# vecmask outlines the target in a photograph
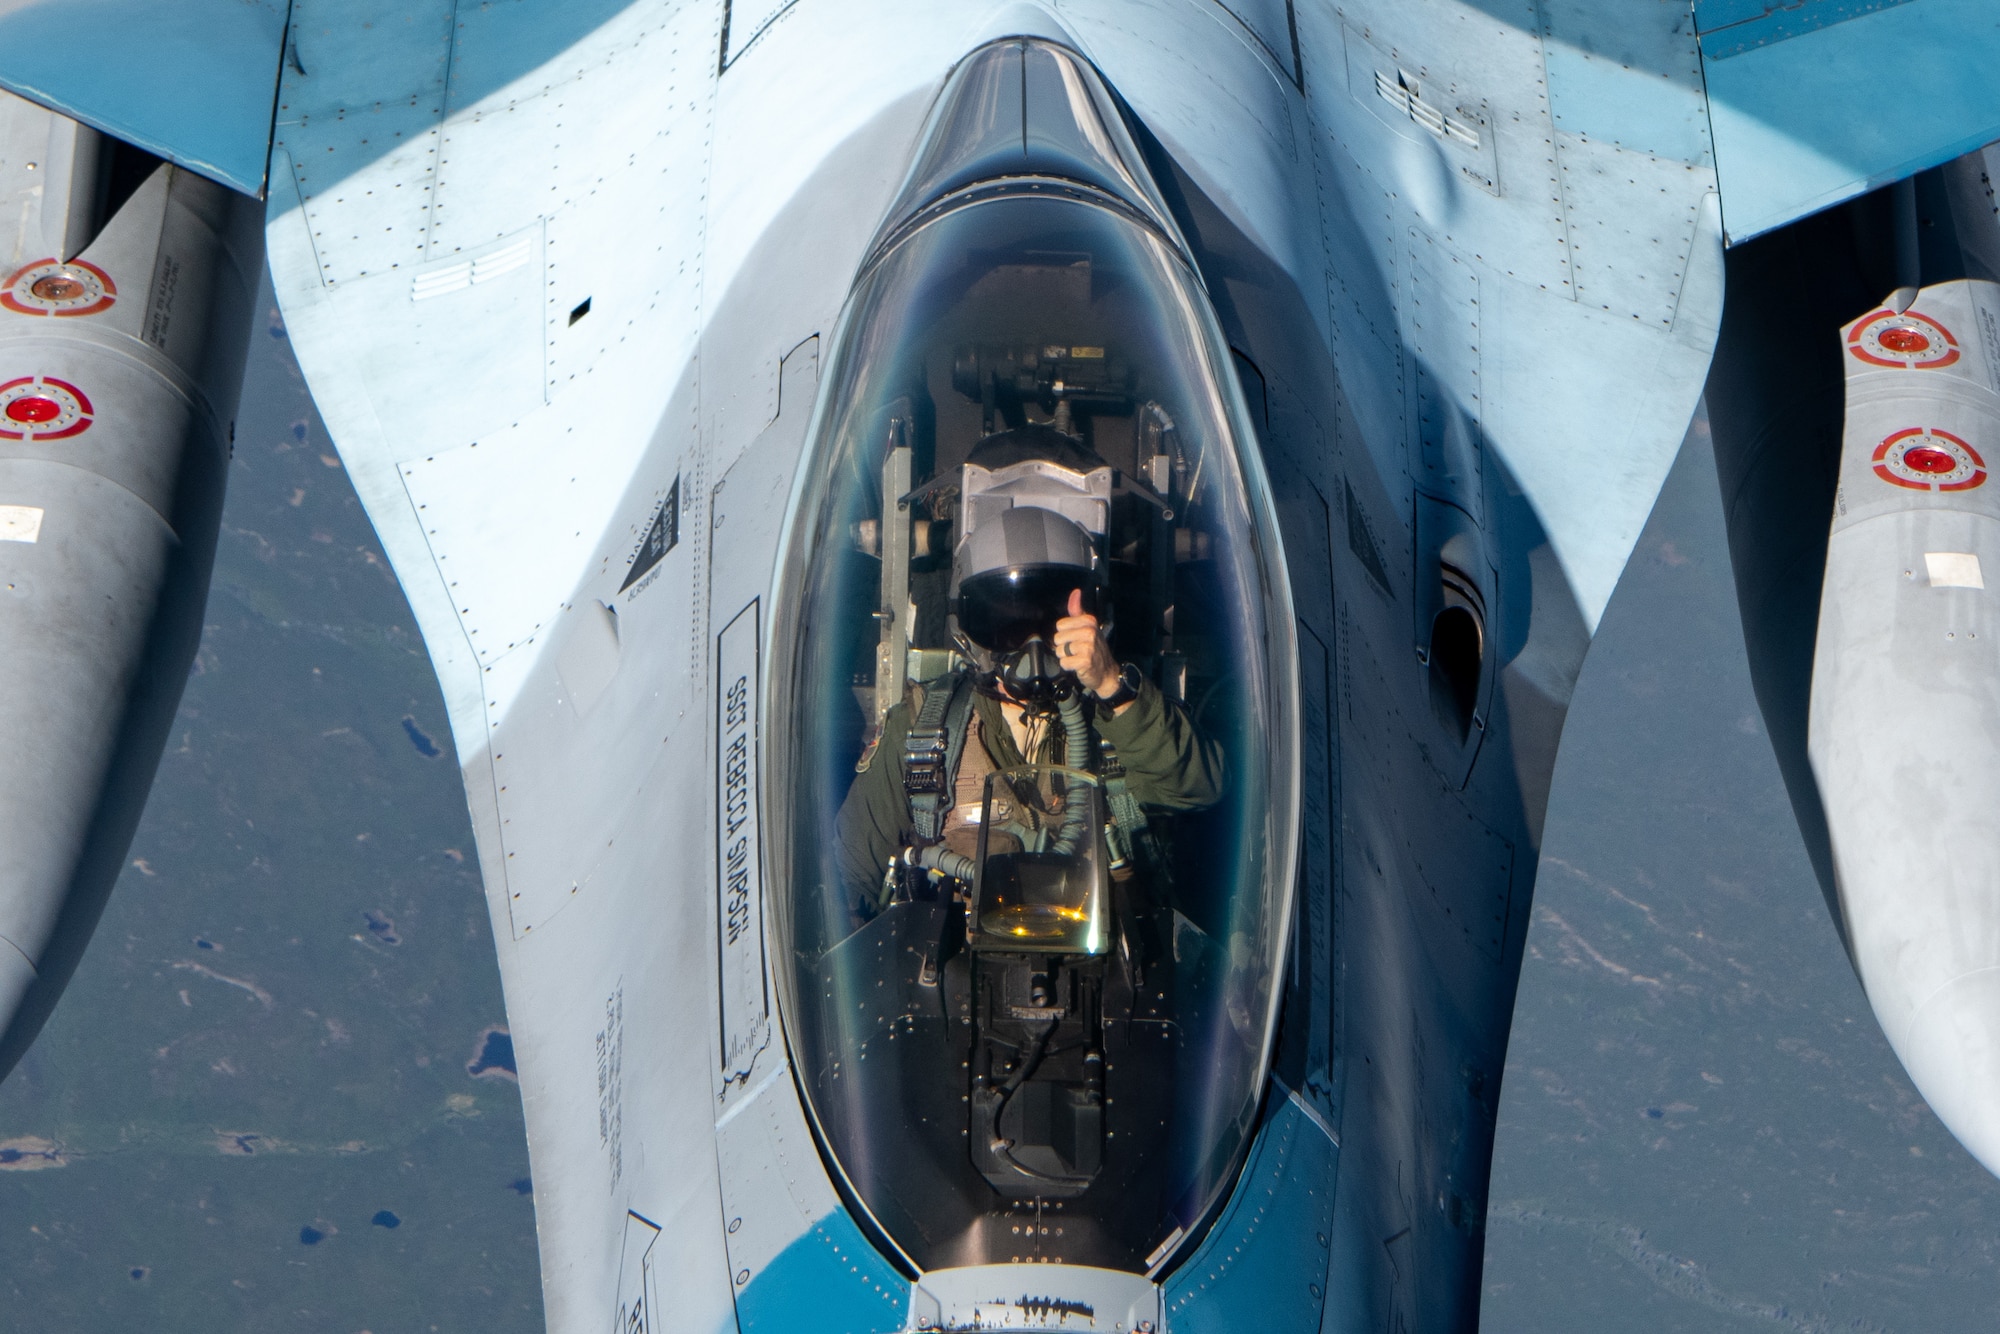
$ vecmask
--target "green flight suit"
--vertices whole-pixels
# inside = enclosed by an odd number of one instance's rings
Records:
[[[1184,708],[1168,699],[1151,681],[1144,681],[1132,705],[1116,715],[1086,695],[1087,725],[1116,748],[1130,794],[1141,806],[1166,811],[1192,811],[1212,806],[1221,796],[1224,764],[1219,744],[1199,734]],[[907,699],[887,713],[879,745],[861,768],[838,813],[835,831],[837,859],[842,882],[852,903],[879,903],[884,875],[892,857],[916,838],[904,782],[902,759],[912,716],[912,703]],[[977,694],[974,703],[985,748],[994,768],[1010,768],[1024,763],[997,700]]]

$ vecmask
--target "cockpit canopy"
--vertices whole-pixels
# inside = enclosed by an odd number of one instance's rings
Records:
[[[1096,72],[1063,48],[1019,40],[975,52],[947,83],[906,189],[841,316],[788,547],[775,650],[789,693],[771,710],[781,1007],[798,1079],[832,1166],[886,1248],[917,1269],[1046,1259],[1143,1272],[1164,1267],[1228,1191],[1255,1120],[1270,1040],[1296,851],[1295,648],[1272,511],[1229,359],[1199,281]],[[1093,620],[1118,689],[1087,687],[1075,666]]]

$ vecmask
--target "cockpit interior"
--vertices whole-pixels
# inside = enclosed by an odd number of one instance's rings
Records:
[[[1291,630],[1269,504],[1240,396],[1200,283],[1169,228],[1111,194],[1029,176],[962,192],[894,235],[864,267],[835,338],[794,534],[803,576],[790,627],[792,696],[780,702],[783,857],[773,906],[782,950],[780,1011],[808,1112],[836,1176],[890,1255],[915,1270],[1038,1260],[1153,1273],[1171,1262],[1232,1182],[1260,1101],[1292,882]],[[1111,693],[1062,668],[1051,643],[1092,624],[1119,676]],[[1076,58],[1031,46],[1021,59]]]

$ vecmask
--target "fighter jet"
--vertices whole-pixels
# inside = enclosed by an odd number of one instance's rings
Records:
[[[1981,1],[1067,0],[1001,5],[799,0],[70,1],[0,11],[0,187],[9,220],[0,321],[0,1071],[32,1041],[73,971],[124,857],[198,638],[257,273],[267,263],[302,370],[423,632],[448,707],[489,902],[530,1140],[547,1320],[552,1331],[1472,1330],[1495,1111],[1557,742],[1589,640],[1683,439],[1714,436],[1759,698],[1840,934],[1896,1051],[1944,1123],[1990,1168],[2000,1168],[1999,640],[1983,572],[2000,568],[2000,216],[1994,211],[2000,30]]]

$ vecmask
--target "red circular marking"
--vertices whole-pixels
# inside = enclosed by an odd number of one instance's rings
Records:
[[[52,420],[62,414],[62,405],[53,399],[37,395],[30,395],[13,400],[7,404],[4,410],[7,417],[16,422],[33,424]]]
[[[1859,360],[1870,365],[1898,369],[1939,369],[1956,364],[1960,359],[1960,351],[1955,338],[1948,329],[1936,320],[1913,309],[1900,313],[1884,308],[1869,313],[1852,326],[1847,336],[1848,351]]]
[[[68,317],[95,315],[116,303],[117,286],[105,270],[87,261],[75,260],[64,263],[51,257],[20,267],[0,285],[0,308],[22,315]],[[92,285],[97,289],[92,300]]]
[[[89,429],[93,422],[94,408],[86,394],[74,384],[49,376],[16,377],[0,385],[0,440],[51,441],[73,437]]]
[[[94,414],[94,407],[86,394],[77,386],[68,382],[51,377],[43,377],[44,384],[66,392],[76,399],[78,407],[84,415]]]
[[[1987,477],[1983,458],[1965,439],[1937,428],[1912,428],[1901,430],[1884,439],[1871,456],[1872,469],[1881,480],[1899,487],[1936,493],[1963,491],[1981,486]]]

